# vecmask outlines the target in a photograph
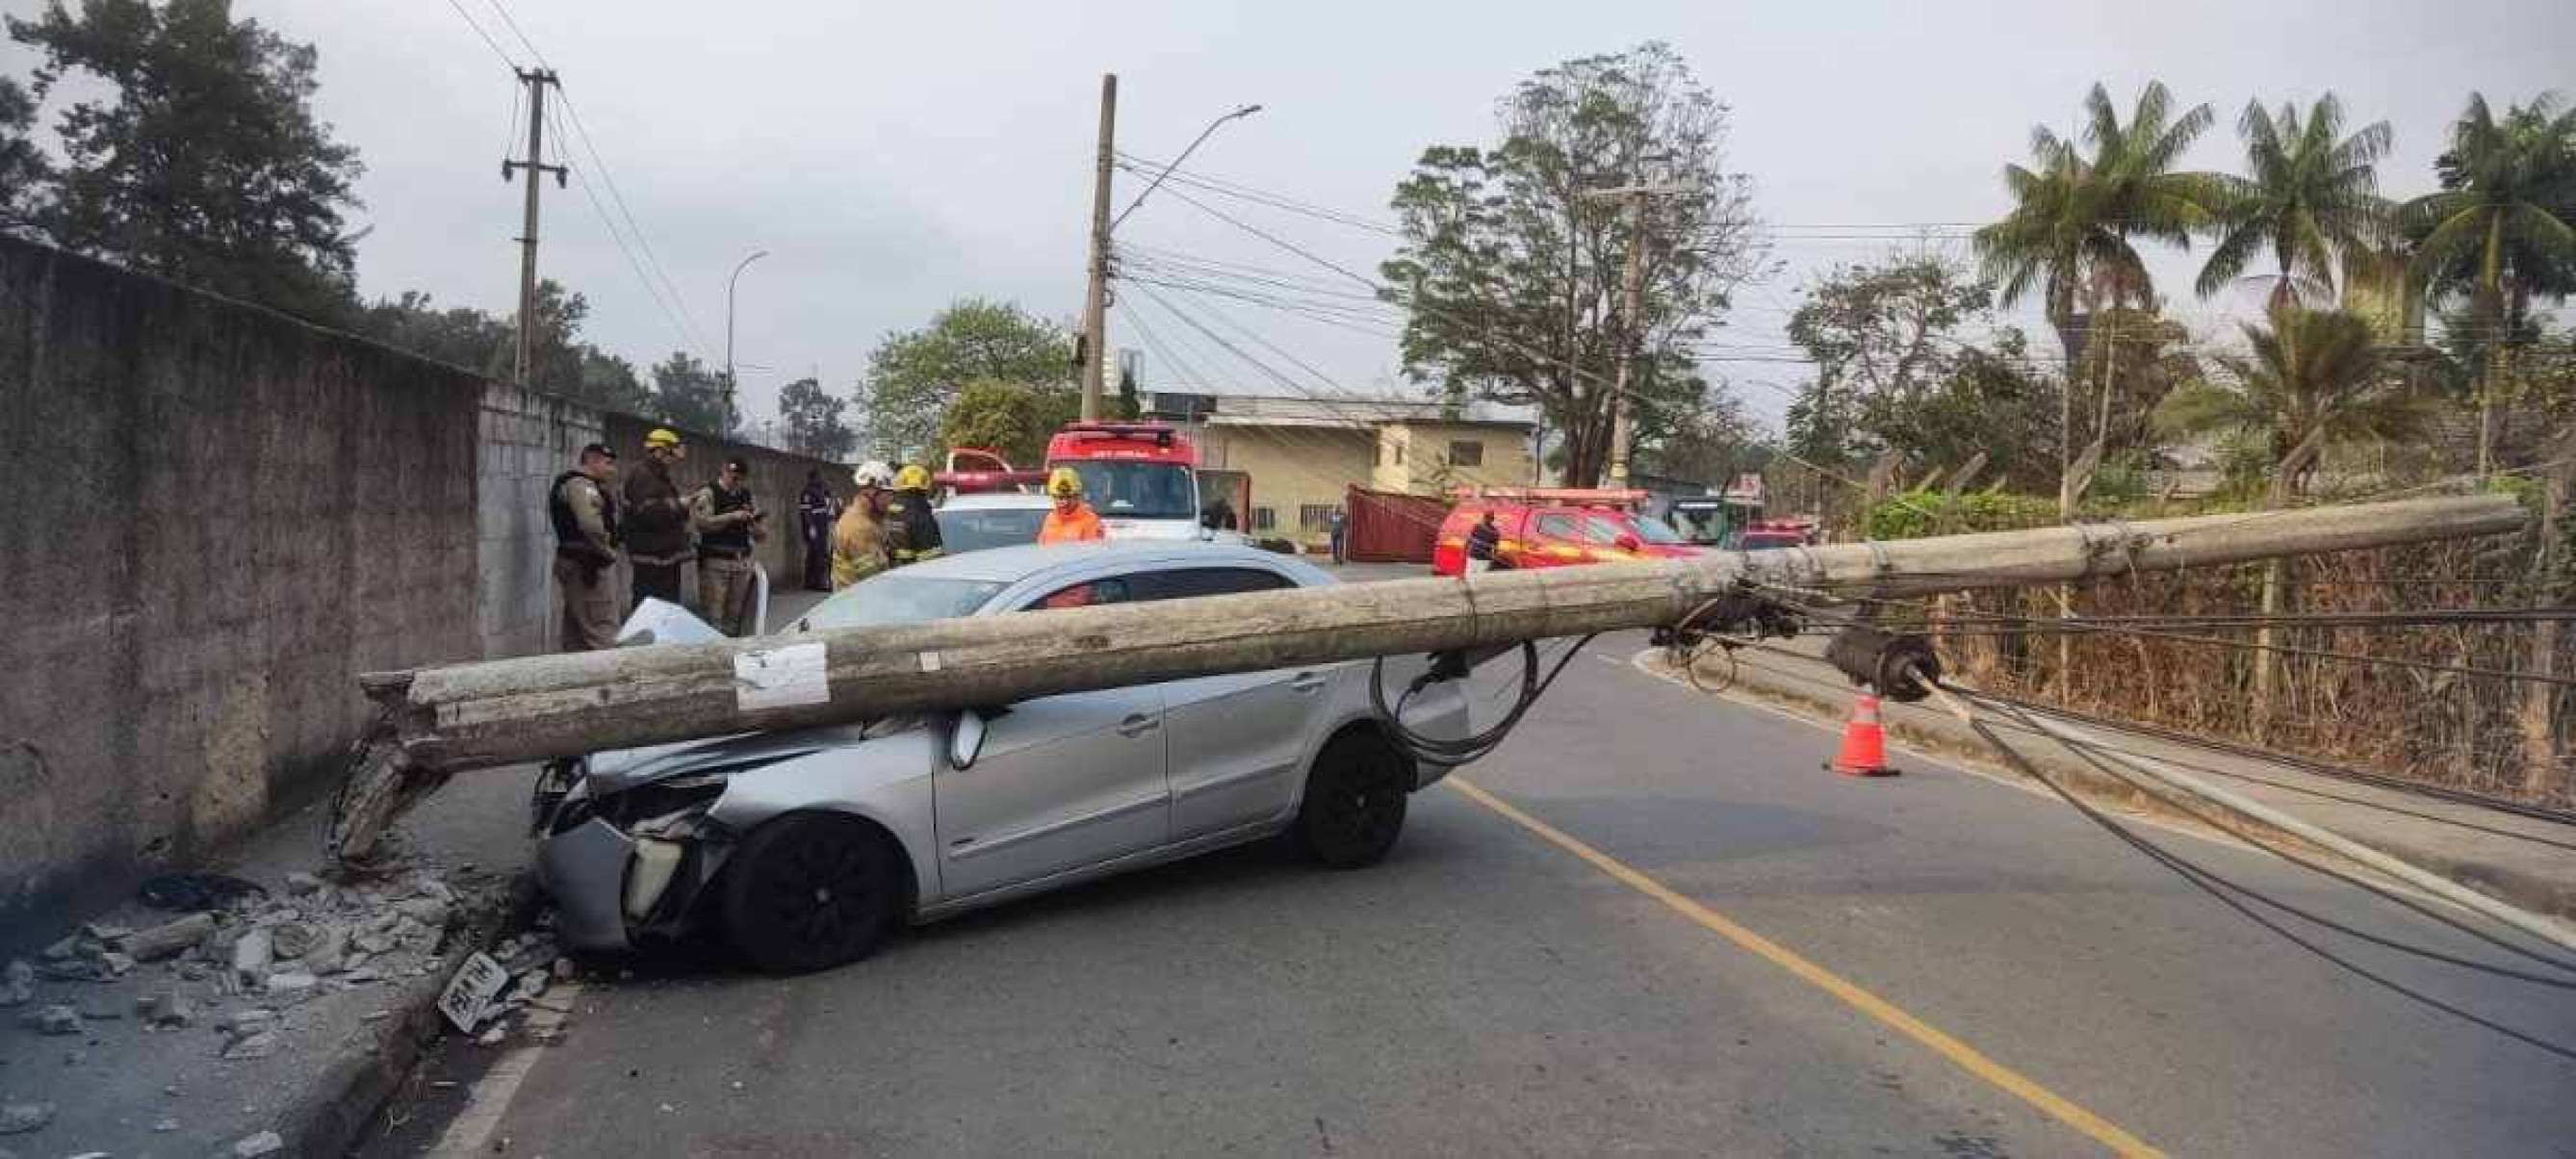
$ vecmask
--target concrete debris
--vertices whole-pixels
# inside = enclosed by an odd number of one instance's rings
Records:
[[[443,905],[452,906],[456,900],[456,895],[451,888],[435,877],[423,875],[414,881],[414,896],[435,900]]]
[[[83,959],[75,958],[64,960],[48,960],[37,968],[40,976],[48,980],[59,981],[89,981],[97,979],[99,968],[96,963]]]
[[[235,1142],[229,1152],[236,1159],[250,1159],[283,1153],[286,1146],[281,1136],[273,1131],[264,1131]]]
[[[0,1007],[13,1007],[25,1004],[33,999],[36,971],[33,965],[22,959],[13,959],[5,966],[5,972],[0,972]]]
[[[23,1016],[23,1023],[40,1033],[50,1035],[78,1035],[82,1029],[82,1020],[79,1011],[71,1005],[53,1004],[36,1009]]]
[[[223,1050],[222,1057],[227,1060],[250,1060],[268,1057],[280,1049],[282,1042],[277,1033],[270,1031],[264,1031],[235,1040]]]
[[[311,947],[303,953],[302,958],[308,970],[319,975],[332,975],[347,968],[347,956],[350,938],[346,930],[336,925],[327,925],[320,928]]]
[[[320,935],[314,926],[299,920],[288,920],[274,925],[269,930],[274,956],[281,960],[301,958],[311,951],[319,940]]]
[[[194,1006],[177,991],[164,990],[138,1000],[138,1010],[147,1026],[155,1027],[186,1026],[193,1024],[195,1016]]]
[[[434,897],[423,896],[410,898],[396,904],[396,909],[402,915],[434,930],[442,928],[447,924],[451,910],[450,903]]]
[[[178,974],[183,980],[194,981],[203,980],[208,974],[211,968],[204,961],[188,961],[181,963],[178,967]]]
[[[319,979],[313,974],[300,971],[282,971],[268,975],[264,983],[263,992],[272,997],[292,1001],[311,997],[319,986]]]
[[[56,1105],[48,1102],[14,1103],[0,1105],[0,1135],[26,1133],[40,1129],[52,1120],[56,1112]]]
[[[551,975],[545,970],[532,969],[518,976],[513,996],[517,1000],[533,999],[540,996],[545,992]]]
[[[149,962],[170,957],[202,944],[215,929],[216,923],[211,914],[195,913],[158,926],[131,934],[120,940],[116,948],[138,961]]]
[[[277,1015],[275,1011],[267,1008],[255,1008],[237,1012],[224,1018],[219,1025],[226,1038],[242,1038],[273,1030],[277,1024]]]
[[[327,886],[318,876],[304,872],[293,872],[286,875],[284,884],[289,895],[297,897],[303,897],[323,891]]]
[[[479,1036],[477,1041],[480,1045],[488,1047],[499,1045],[507,1036],[504,1028],[496,1025]]]
[[[231,960],[235,975],[244,986],[254,985],[265,976],[274,959],[274,949],[270,931],[262,928],[254,928],[243,934],[234,946]]]
[[[100,955],[98,965],[102,975],[101,980],[108,980],[122,977],[133,969],[137,960],[128,954],[115,951],[106,951]]]
[[[379,955],[392,951],[400,941],[389,932],[369,929],[359,933],[352,938],[351,943],[356,950],[367,955]]]
[[[574,978],[578,971],[578,966],[570,956],[557,957],[552,964],[551,971],[554,977],[559,981],[568,981]]]
[[[80,937],[76,932],[44,948],[40,956],[48,962],[58,962],[70,960],[78,954]]]
[[[123,926],[105,923],[92,922],[82,925],[80,932],[85,938],[103,945],[116,942],[132,934],[132,930]]]

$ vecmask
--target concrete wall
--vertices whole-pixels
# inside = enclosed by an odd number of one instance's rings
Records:
[[[636,458],[646,423],[515,387],[53,250],[0,237],[0,487],[0,570],[9,591],[0,628],[0,951],[22,948],[41,926],[20,916],[125,895],[146,872],[197,864],[231,838],[327,787],[366,719],[355,673],[544,650],[552,644],[551,534],[543,512],[546,485],[584,443],[604,439]],[[847,470],[744,447],[778,530],[763,554],[781,583],[794,583],[793,500],[810,465],[848,491]],[[696,462],[710,468],[732,447],[708,442]]]

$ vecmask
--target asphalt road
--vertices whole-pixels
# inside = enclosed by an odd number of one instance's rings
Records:
[[[704,963],[665,964],[584,992],[562,1044],[515,1054],[451,1045],[396,1126],[369,1153],[417,1155],[465,1114],[487,1118],[510,1155],[2049,1155],[2098,1154],[2125,1142],[2200,1155],[2576,1155],[2576,1063],[2404,998],[2260,930],[2046,798],[1916,760],[1899,779],[1850,781],[1817,770],[1832,737],[1810,725],[1694,693],[1631,668],[1636,639],[1596,641],[1499,755],[1415,799],[1407,834],[1386,864],[1353,873],[1318,872],[1269,847],[1233,851],[924,928],[851,969],[781,981]],[[2576,1045],[2576,995],[2420,962],[2329,934],[2325,943],[2362,966],[2529,1035]],[[2211,867],[2292,903],[2460,954],[2477,944],[2249,851],[2148,830]]]

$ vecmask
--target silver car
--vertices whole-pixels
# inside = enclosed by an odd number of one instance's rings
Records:
[[[1344,662],[1061,695],[985,709],[613,752],[549,766],[535,804],[541,882],[559,906],[559,933],[579,950],[622,950],[711,926],[755,966],[780,972],[824,968],[865,956],[890,928],[1279,834],[1322,865],[1343,869],[1377,862],[1400,835],[1408,797],[1448,771],[1413,760],[1391,741],[1371,708],[1369,663]],[[1334,584],[1327,572],[1282,555],[1220,543],[1132,541],[1000,548],[941,558],[883,573],[827,599],[787,632]],[[1457,684],[1443,682],[1402,703],[1407,729],[1452,740],[1467,733],[1467,703]],[[1388,659],[1384,676],[1390,701],[1424,668],[1423,658]]]

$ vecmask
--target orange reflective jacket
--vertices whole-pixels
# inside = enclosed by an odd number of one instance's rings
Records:
[[[1055,509],[1048,511],[1036,541],[1041,544],[1064,543],[1105,539],[1105,530],[1097,514],[1086,504],[1077,504],[1070,515]]]

